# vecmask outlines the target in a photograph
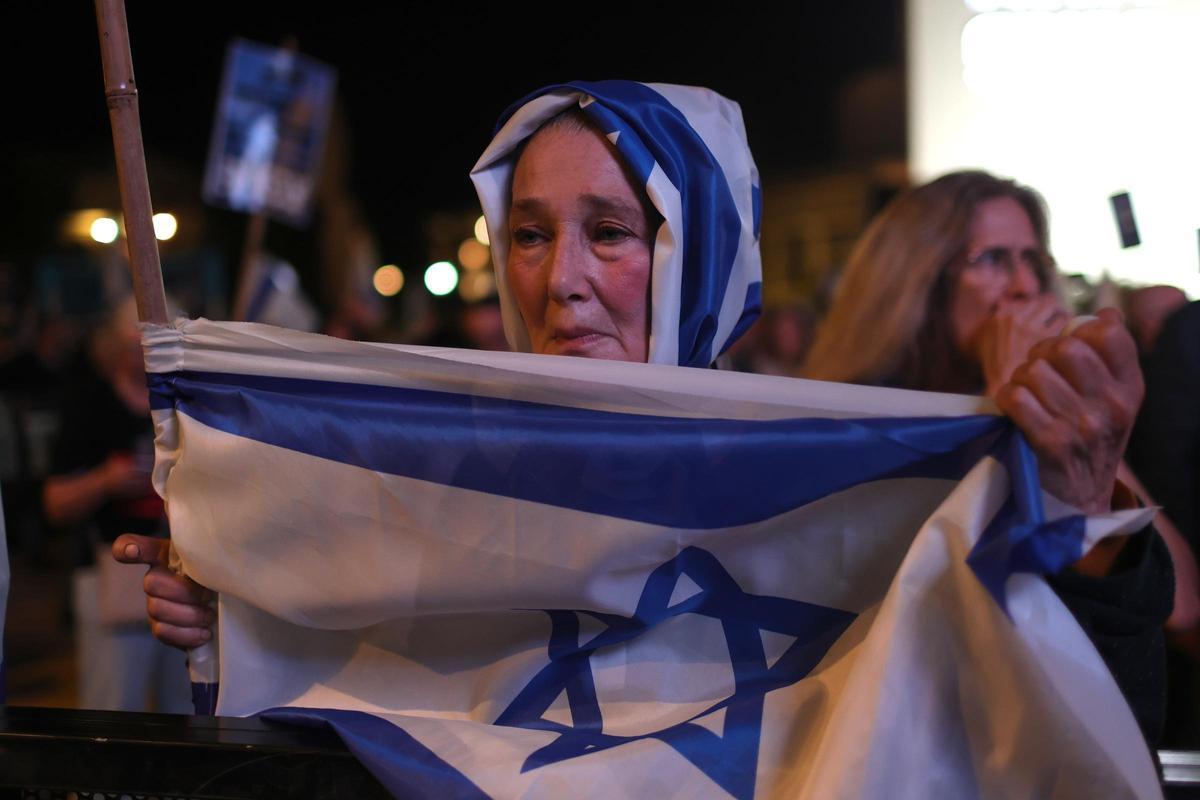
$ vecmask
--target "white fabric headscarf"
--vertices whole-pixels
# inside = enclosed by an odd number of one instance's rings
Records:
[[[508,223],[512,177],[519,146],[551,118],[575,105],[609,138],[643,185],[650,201],[664,220],[655,237],[651,278],[651,324],[648,360],[653,363],[708,367],[757,317],[761,309],[761,263],[758,240],[762,201],[757,170],[750,152],[739,105],[710,90],[696,87],[621,81],[559,83],[543,88],[512,105],[500,119],[497,132],[471,173],[486,218],[508,341],[515,351],[528,352],[531,344],[505,276],[509,240]]]

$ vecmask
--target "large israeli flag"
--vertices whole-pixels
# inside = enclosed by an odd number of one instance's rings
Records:
[[[1009,424],[974,399],[664,366],[354,343],[255,325],[186,321],[144,332],[157,433],[156,485],[167,501],[173,537],[187,573],[220,593],[220,713],[332,725],[385,785],[402,797],[1081,797],[1158,796],[1156,773],[1134,718],[1088,637],[1037,573],[1069,564],[1100,538],[1144,526],[1146,511],[1087,519],[1044,503],[1028,451]]]

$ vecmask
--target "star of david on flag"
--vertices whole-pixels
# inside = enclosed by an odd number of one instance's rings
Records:
[[[752,798],[764,700],[767,691],[795,683],[809,672],[854,618],[854,614],[784,598],[747,595],[709,552],[690,547],[651,573],[632,618],[580,611],[548,611],[553,625],[549,650],[550,661],[496,720],[494,724],[554,731],[560,738],[529,755],[521,769],[529,770],[650,737],[666,743],[732,795],[741,798]],[[638,736],[606,736],[591,667],[591,657],[600,648],[621,646],[674,616],[694,614],[720,621],[735,682],[733,693],[683,722]],[[548,720],[544,715],[554,701],[565,694],[569,703],[572,725]],[[585,643],[580,643],[580,615],[588,615],[607,627]],[[763,634],[793,639],[785,651],[768,660]],[[724,736],[698,723],[697,719],[722,717]]]
[[[144,338],[157,434],[156,486],[167,500],[174,541],[188,575],[219,592],[220,683],[217,712],[333,727],[387,788],[402,797],[838,797],[1031,795],[1054,783],[1064,796],[1155,796],[1158,780],[1131,713],[1087,636],[1039,575],[1069,563],[1100,538],[1141,528],[1148,511],[1087,518],[1043,504],[1027,449],[1008,423],[973,399],[663,366],[355,343],[253,325],[183,321],[147,330]]]

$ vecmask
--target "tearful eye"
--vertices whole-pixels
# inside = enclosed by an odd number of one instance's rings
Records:
[[[514,245],[529,246],[536,244],[542,239],[542,235],[536,229],[528,228],[519,228],[512,231],[511,235],[511,239]]]
[[[596,229],[595,237],[596,241],[603,243],[611,243],[623,241],[633,236],[632,232],[622,227],[611,225],[602,225]]]

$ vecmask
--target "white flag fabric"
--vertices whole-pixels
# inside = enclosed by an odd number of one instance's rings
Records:
[[[1152,797],[1159,794],[1156,772],[1132,714],[1086,634],[1039,574],[1070,564],[1102,537],[1142,528],[1149,511],[1085,518],[1043,502],[1030,453],[1012,426],[977,398],[847,386],[661,365],[357,343],[263,326],[200,321],[146,327],[143,339],[157,434],[156,486],[166,500],[173,539],[188,575],[219,592],[220,713],[332,726],[388,789],[402,797]]]

